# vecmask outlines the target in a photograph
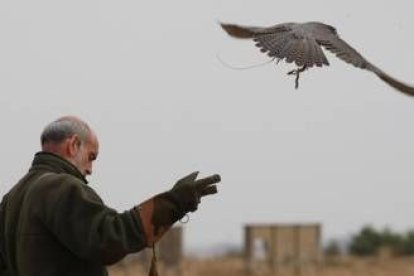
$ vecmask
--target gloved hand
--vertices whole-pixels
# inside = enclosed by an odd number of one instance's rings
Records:
[[[213,175],[202,179],[196,180],[199,171],[192,173],[176,182],[170,192],[172,193],[181,209],[186,213],[189,211],[193,212],[197,210],[198,205],[200,202],[201,197],[208,195],[217,193],[217,188],[216,183],[220,182],[221,179],[219,175]]]
[[[145,201],[135,208],[134,211],[140,219],[147,241],[147,246],[151,246],[162,237],[165,232],[178,220],[182,218],[186,213],[196,211],[200,202],[201,198],[208,195],[217,193],[217,188],[215,184],[221,181],[220,176],[216,174],[202,179],[196,180],[198,172],[193,172],[176,182],[172,189],[166,192],[157,195]]]
[[[172,189],[155,197],[154,200],[154,211],[152,221],[155,226],[160,226],[169,225],[180,219],[188,212],[192,212],[196,211],[202,197],[208,195],[217,193],[217,188],[215,184],[221,181],[220,176],[216,174],[202,179],[196,180],[198,172],[193,172],[176,182]]]

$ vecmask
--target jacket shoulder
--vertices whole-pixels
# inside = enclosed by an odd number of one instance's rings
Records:
[[[94,190],[81,180],[73,175],[62,173],[54,173],[48,172],[39,176],[34,182],[31,188],[31,192],[35,199],[39,197],[44,198],[48,202],[54,202],[59,203],[60,200],[66,198],[70,198],[74,201],[79,200],[85,200],[93,202],[97,204],[103,204],[102,200],[99,196]]]

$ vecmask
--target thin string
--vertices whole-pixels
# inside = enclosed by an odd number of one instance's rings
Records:
[[[258,64],[256,64],[244,67],[238,67],[231,65],[226,62],[220,57],[219,52],[218,54],[217,52],[216,57],[219,61],[221,63],[225,66],[231,69],[236,70],[243,70],[250,69],[262,66],[268,64],[272,62],[277,58],[275,57],[274,57],[268,61]],[[278,59],[277,63],[279,61]]]
[[[152,245],[152,258],[149,272],[149,276],[158,276],[157,265],[157,259],[155,249],[155,241]]]

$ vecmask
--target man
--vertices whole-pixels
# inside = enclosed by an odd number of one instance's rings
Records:
[[[188,212],[195,212],[202,196],[217,193],[216,184],[221,178],[217,175],[197,180],[197,171],[178,181],[171,190],[157,195],[123,213],[119,213],[105,205],[93,189],[87,185],[86,176],[92,173],[93,162],[97,158],[99,146],[97,137],[91,128],[79,118],[67,116],[59,119],[46,126],[41,136],[42,151],[36,154],[31,167],[27,174],[4,196],[0,206],[0,275],[25,276],[73,275],[82,276],[107,275],[105,266],[118,261],[126,255],[154,245],[171,226]]]

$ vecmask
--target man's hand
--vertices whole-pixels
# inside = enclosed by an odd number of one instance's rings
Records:
[[[177,181],[176,183],[170,191],[174,194],[174,196],[184,212],[186,213],[190,211],[193,212],[198,209],[197,208],[200,201],[201,197],[208,195],[214,194],[218,192],[217,187],[215,184],[221,181],[221,177],[217,174],[204,178],[196,180],[199,172],[197,171],[192,173]]]
[[[196,180],[198,172],[193,172],[176,182],[172,189],[164,193],[157,195],[154,199],[154,211],[152,221],[155,226],[161,226],[170,225],[182,218],[187,213],[196,211],[200,202],[201,197],[208,195],[217,193],[217,188],[215,184],[221,181],[220,176],[216,174],[202,179]]]
[[[175,222],[183,217],[186,213],[196,211],[202,197],[217,193],[217,187],[215,184],[222,180],[218,174],[196,180],[198,172],[193,172],[176,182],[172,189],[166,192],[157,195],[145,201],[135,208],[134,209],[140,218],[147,241],[147,246],[152,246],[154,242],[158,241],[163,235]]]

